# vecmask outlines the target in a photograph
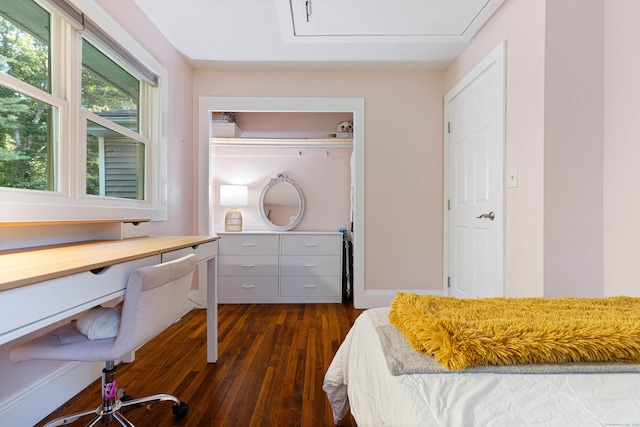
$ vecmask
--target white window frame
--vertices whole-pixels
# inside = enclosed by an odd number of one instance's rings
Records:
[[[0,187],[0,222],[17,222],[51,220],[102,219],[136,219],[167,220],[167,108],[168,90],[167,86],[168,74],[158,61],[93,0],[68,0],[79,10],[99,25],[108,34],[147,67],[159,76],[158,87],[148,91],[143,83],[140,99],[141,108],[146,103],[148,111],[140,115],[140,134],[148,136],[148,140],[141,140],[138,134],[133,138],[145,143],[145,200],[102,197],[86,195],[86,119],[102,124],[103,118],[80,109],[81,89],[81,44],[82,34],[67,24],[64,31],[59,28],[62,19],[58,13],[43,0],[36,0],[55,17],[53,21],[51,57],[52,94],[37,89],[11,76],[0,73],[0,83],[13,89],[57,107],[60,115],[59,142],[57,155],[56,191],[26,190]],[[119,129],[120,133],[131,136]],[[114,128],[111,122],[107,127]],[[93,43],[91,37],[86,38]]]
[[[111,198],[107,196],[102,196],[86,194],[86,167],[87,145],[82,143],[79,147],[79,159],[84,160],[78,166],[78,185],[81,190],[80,197],[84,199],[94,200],[95,203],[114,202],[132,207],[139,207],[148,208],[152,207],[149,197],[150,190],[152,186],[152,176],[151,171],[153,167],[149,160],[153,144],[152,140],[121,126],[114,123],[109,120],[90,112],[83,110],[81,113],[81,122],[79,126],[86,139],[87,129],[87,120],[91,121],[105,128],[116,131],[121,135],[129,138],[143,144],[145,148],[144,165],[144,180],[145,196],[144,200],[116,198]],[[103,167],[100,172],[104,172]]]

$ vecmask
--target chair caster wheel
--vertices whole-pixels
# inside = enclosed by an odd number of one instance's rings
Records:
[[[175,417],[179,419],[184,418],[187,414],[189,407],[185,402],[180,402],[180,404],[178,405],[174,405],[172,408],[173,413]]]

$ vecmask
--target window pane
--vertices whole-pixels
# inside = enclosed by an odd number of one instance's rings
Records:
[[[82,56],[82,108],[94,113],[135,132],[139,131],[138,116],[140,92],[140,82],[129,73],[95,47],[83,39]]]
[[[87,120],[87,181],[86,190],[87,194],[140,200],[144,200],[144,181],[145,145],[137,140],[127,137],[94,122]]]
[[[57,126],[58,112],[56,107],[12,90],[0,85],[0,186],[12,188],[55,191],[55,156],[57,145]]]
[[[8,74],[44,91],[50,92],[50,14],[36,3],[30,0],[1,0],[0,5],[0,71]]]

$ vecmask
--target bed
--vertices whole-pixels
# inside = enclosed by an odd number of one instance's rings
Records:
[[[453,371],[410,347],[407,338],[389,321],[390,307],[368,309],[359,316],[335,355],[326,373],[323,386],[332,408],[336,425],[350,411],[359,427],[376,426],[408,427],[413,426],[502,426],[640,426],[640,363],[593,363],[525,364],[495,367],[475,366]]]

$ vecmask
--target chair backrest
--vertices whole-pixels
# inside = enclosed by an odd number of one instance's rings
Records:
[[[192,254],[173,261],[137,269],[129,277],[125,294],[118,334],[111,349],[116,353],[125,354],[132,351],[141,346],[159,334],[176,321],[183,313],[186,306],[194,272],[196,267],[197,257]]]

